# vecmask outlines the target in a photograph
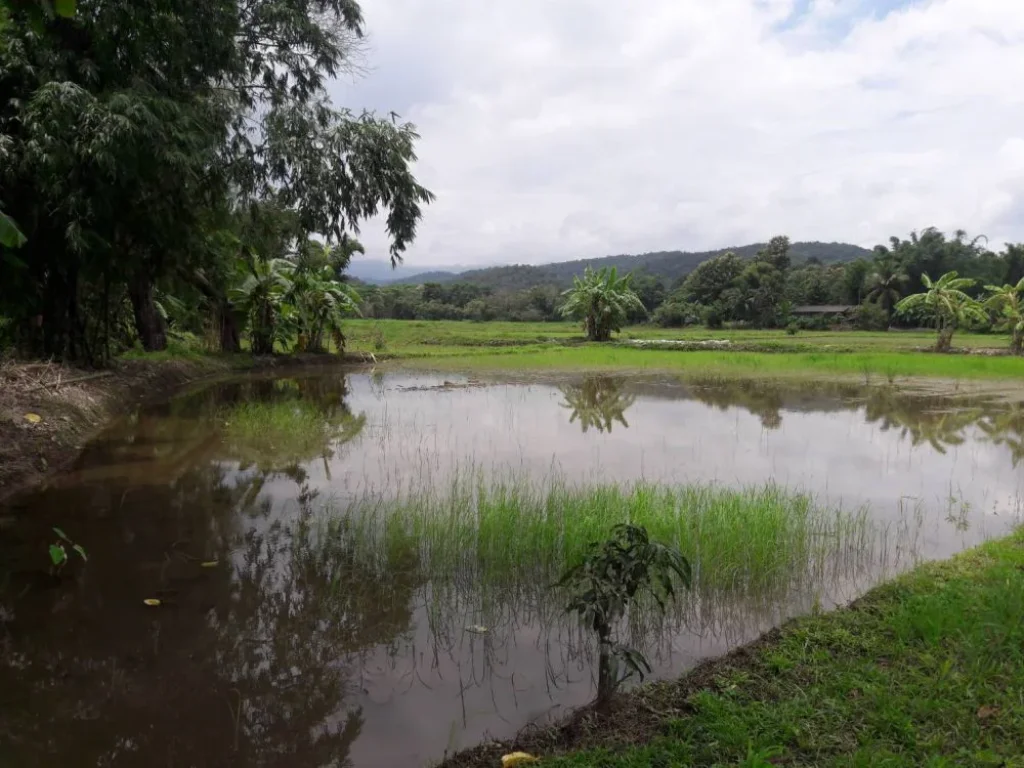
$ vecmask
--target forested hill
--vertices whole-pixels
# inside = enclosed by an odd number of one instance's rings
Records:
[[[573,276],[582,273],[587,266],[595,268],[614,266],[624,271],[644,270],[663,279],[670,284],[687,275],[700,263],[730,250],[742,257],[753,257],[764,244],[751,244],[738,247],[702,252],[662,251],[638,255],[620,255],[531,266],[527,265],[500,266],[467,271],[459,273],[435,272],[417,274],[395,280],[395,284],[408,284],[464,282],[487,286],[494,290],[503,291],[519,290],[546,284],[563,287],[571,284]],[[868,257],[872,252],[858,246],[843,243],[797,242],[790,246],[790,256],[796,264],[815,258],[825,264],[851,261],[859,257]]]

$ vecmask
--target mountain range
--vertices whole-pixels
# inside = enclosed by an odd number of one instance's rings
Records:
[[[410,284],[464,282],[487,286],[496,291],[527,289],[536,285],[549,284],[561,287],[571,285],[573,276],[583,273],[585,268],[617,267],[620,272],[642,270],[659,277],[670,285],[684,277],[703,261],[729,251],[746,258],[753,257],[764,244],[757,243],[737,247],[701,252],[664,251],[633,255],[627,254],[538,265],[508,265],[469,269],[458,267],[420,267],[418,272],[412,264],[406,263],[393,272],[387,263],[352,260],[348,273],[364,282],[379,284]],[[848,243],[796,242],[791,245],[790,254],[794,265],[814,259],[824,264],[841,263],[872,255],[870,250]]]

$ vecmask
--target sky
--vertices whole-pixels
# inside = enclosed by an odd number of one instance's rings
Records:
[[[426,210],[406,264],[478,266],[505,263],[540,263],[624,253],[725,248],[788,234],[792,239],[853,242],[868,247],[928,226],[988,235],[994,247],[1024,236],[1024,0],[378,0],[362,0],[368,33],[364,76],[334,81],[330,93],[337,106],[397,113],[418,128],[416,177],[438,197]],[[366,223],[361,236],[371,258],[386,258],[387,239],[379,220]]]

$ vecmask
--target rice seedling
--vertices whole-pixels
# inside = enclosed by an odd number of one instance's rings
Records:
[[[604,538],[613,526],[624,523],[645,526],[653,539],[676,547],[694,564],[695,586],[721,591],[756,588],[794,577],[796,571],[820,571],[847,542],[862,543],[870,536],[865,511],[849,513],[818,507],[811,496],[789,493],[775,485],[735,490],[706,485],[667,486],[641,482],[624,488],[617,485],[574,487],[556,479],[536,484],[513,478],[487,482],[482,475],[461,474],[442,492],[411,489],[390,500],[355,501],[345,509],[329,507],[322,512],[327,535],[354,536],[365,553],[384,552],[415,542],[424,571],[434,578],[472,574],[493,583],[522,583],[528,576],[543,581],[583,557],[590,543]]]

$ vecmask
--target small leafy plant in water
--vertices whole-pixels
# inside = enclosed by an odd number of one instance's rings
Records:
[[[59,575],[69,560],[68,547],[80,557],[84,561],[88,560],[85,549],[79,544],[72,541],[62,529],[55,527],[51,530],[58,536],[58,540],[49,545],[48,551],[51,562],[51,572],[55,575]]]
[[[565,609],[567,613],[574,613],[597,634],[599,645],[599,663],[597,707],[605,707],[620,684],[635,674],[642,679],[652,668],[640,651],[615,642],[612,636],[614,627],[640,593],[646,591],[653,597],[662,613],[666,602],[676,596],[676,581],[688,589],[693,581],[690,563],[678,550],[650,540],[647,530],[643,526],[620,524],[614,527],[609,538],[603,543],[593,543],[582,561],[565,572],[556,585],[569,589],[570,597]]]

